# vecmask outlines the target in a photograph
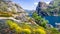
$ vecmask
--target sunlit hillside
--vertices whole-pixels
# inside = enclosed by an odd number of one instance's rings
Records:
[[[45,2],[38,2],[38,5],[36,6],[36,10],[25,10],[25,9],[23,9],[23,7],[21,5],[17,4],[17,2],[18,0],[16,0],[16,2],[13,2],[12,0],[0,0],[0,34],[60,34],[60,30],[54,27],[49,24],[49,21],[44,18],[45,16],[54,16],[56,14],[55,11],[53,12],[53,10],[55,10],[56,7],[55,4],[53,3],[53,5],[50,4],[50,5],[47,5]],[[58,6],[57,12],[59,12],[59,10],[60,10]],[[59,13],[57,13],[59,17],[60,15]],[[54,14],[51,14],[52,11]],[[50,9],[49,7],[51,7]],[[54,9],[52,10],[52,9]],[[56,3],[57,4],[57,3]],[[50,6],[51,5],[51,6]],[[51,6],[52,6],[52,7]],[[59,9],[59,10],[58,9]]]

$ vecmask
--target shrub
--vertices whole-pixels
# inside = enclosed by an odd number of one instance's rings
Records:
[[[17,32],[15,33],[20,33],[22,29],[23,28],[19,27],[19,25],[14,22],[10,20],[7,20],[7,24],[8,24],[11,30],[15,30]]]
[[[23,29],[21,34],[31,34],[31,30],[29,29]]]
[[[37,13],[33,13],[33,16],[32,16],[35,20],[36,23],[41,26],[45,28],[46,28],[46,24],[49,22],[40,16],[39,17]]]
[[[46,34],[46,32],[44,30],[40,29],[36,29],[34,32],[34,34]]]
[[[17,33],[17,34],[30,34],[34,32],[34,34],[37,34],[38,33],[38,34],[46,34],[46,32],[44,31],[44,28],[40,27],[40,29],[38,29],[39,28],[37,25],[38,28],[36,29],[36,27],[32,28],[32,30],[30,29],[32,27],[28,26],[26,23],[25,26],[24,26],[24,24],[22,25],[23,27],[22,28],[18,24],[10,20],[7,20],[7,23],[9,27],[11,30],[15,30],[15,33]],[[25,27],[27,27],[25,28]],[[24,28],[23,27],[24,27]],[[22,29],[23,28],[23,29]],[[35,29],[34,29],[35,28]]]
[[[50,29],[51,33],[52,34],[60,34],[60,33],[56,28],[52,28]]]
[[[26,23],[26,22],[18,24],[21,26],[19,27],[22,27],[24,29],[31,29],[31,26],[27,24]]]

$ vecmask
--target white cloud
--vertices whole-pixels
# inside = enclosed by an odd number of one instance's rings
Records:
[[[34,5],[38,5],[38,2],[35,2]]]
[[[49,4],[51,2],[46,2],[46,4]]]

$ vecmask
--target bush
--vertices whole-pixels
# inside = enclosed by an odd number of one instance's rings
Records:
[[[44,30],[40,29],[36,29],[34,32],[34,34],[46,34],[46,32]]]
[[[51,28],[50,31],[51,29],[51,34],[60,34],[60,32],[55,28]]]
[[[33,13],[33,16],[32,16],[35,20],[36,23],[41,26],[45,28],[46,28],[46,24],[49,22],[40,16],[39,17],[37,13]]]
[[[22,27],[24,29],[31,29],[32,27],[30,25],[26,24],[26,22],[18,24],[21,26],[19,27]]]
[[[17,31],[16,32],[16,33],[20,33],[22,29],[23,28],[19,27],[19,25],[14,22],[10,20],[7,20],[7,24],[8,24],[10,29],[13,30]]]
[[[31,34],[31,30],[29,29],[23,29],[21,34]]]

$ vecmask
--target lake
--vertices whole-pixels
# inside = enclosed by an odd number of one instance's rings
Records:
[[[55,22],[56,23],[60,23],[60,16],[47,16],[44,18],[50,22],[48,23],[54,26],[56,26]]]
[[[60,16],[45,16],[44,18],[50,22],[48,23],[54,26],[56,26],[55,23],[60,23]],[[7,21],[5,20],[0,20],[0,23],[5,23]],[[32,15],[31,13],[30,18]]]
[[[49,21],[49,24],[53,25],[55,28],[56,24],[54,23],[60,23],[60,16],[45,16],[44,18]],[[32,17],[32,14],[29,14],[30,17]]]

